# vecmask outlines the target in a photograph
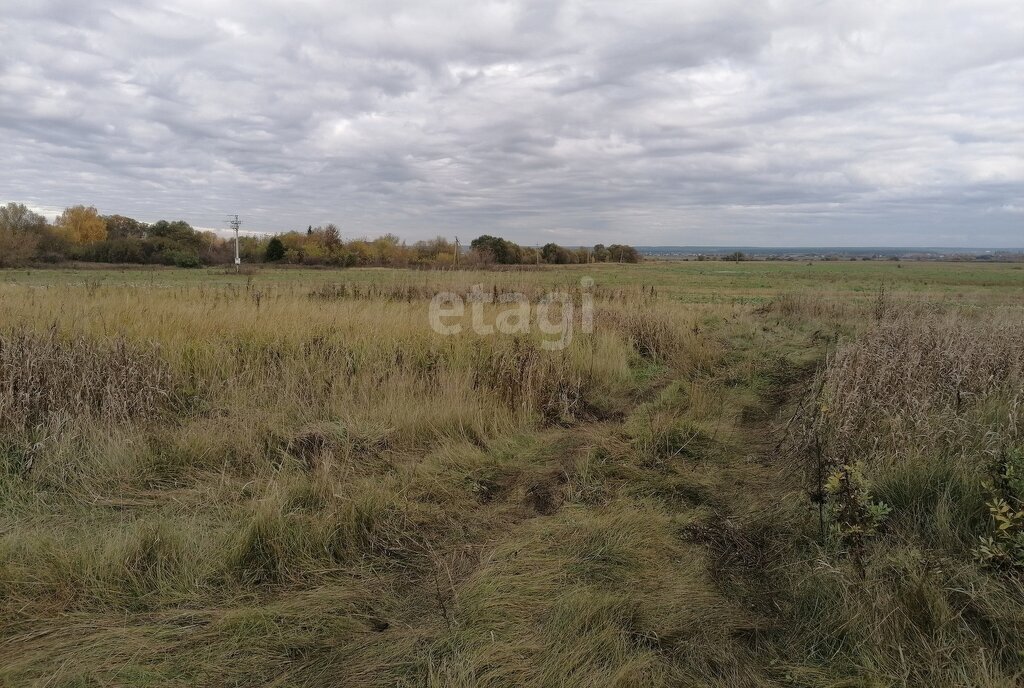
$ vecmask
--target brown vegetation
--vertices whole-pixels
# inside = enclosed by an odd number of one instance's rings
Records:
[[[513,336],[437,335],[427,326],[427,303],[437,291],[540,294],[556,286],[582,299],[576,275],[551,271],[503,273],[369,271],[348,282],[305,272],[301,281],[219,274],[217,284],[149,272],[63,281],[23,273],[0,284],[0,604],[0,682],[20,684],[444,686],[593,685],[826,686],[849,685],[1012,686],[1023,679],[1024,593],[1012,543],[995,532],[987,503],[997,498],[1020,511],[1020,414],[1024,331],[1019,309],[984,290],[972,308],[915,293],[810,295],[780,288],[770,303],[742,296],[718,303],[684,303],[672,283],[639,286],[632,266],[589,291],[597,309],[594,333],[576,332],[567,349],[547,352],[538,333]]]

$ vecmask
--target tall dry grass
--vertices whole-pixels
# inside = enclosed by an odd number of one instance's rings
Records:
[[[951,316],[901,317],[879,322],[855,342],[837,350],[827,363],[820,381],[822,419],[817,429],[834,459],[840,462],[869,458],[873,454],[882,454],[890,460],[927,450],[975,450],[1017,440],[1021,429],[1020,407],[1024,390],[1024,323]]]
[[[649,287],[595,287],[596,327],[560,351],[547,351],[539,334],[438,336],[428,327],[428,302],[436,291],[541,294],[554,285],[583,300],[573,272],[375,273],[330,285],[260,280],[217,286],[188,281],[68,284],[36,288],[0,283],[0,321],[4,327],[0,389],[10,389],[0,458],[0,683],[212,685],[798,685],[1007,686],[1021,682],[1022,592],[1015,578],[977,566],[971,549],[987,525],[982,484],[989,456],[1019,439],[1020,313],[888,300],[797,294],[764,301],[688,306]],[[821,444],[830,465],[861,460],[872,492],[893,510],[871,542],[866,576],[857,576],[843,550],[817,532],[817,515],[787,463],[774,454],[771,421],[827,349],[808,416],[793,420],[799,450]]]
[[[5,434],[3,457],[16,476],[31,458],[31,481],[72,499],[95,499],[114,490],[136,495],[155,488],[194,489],[211,473],[226,472],[239,480],[270,479],[286,466],[330,466],[348,476],[372,472],[406,452],[424,452],[453,441],[482,445],[496,437],[612,417],[623,412],[638,389],[634,366],[706,364],[703,345],[690,335],[692,317],[665,309],[648,311],[650,332],[638,332],[602,315],[594,334],[577,333],[566,350],[545,351],[538,335],[441,337],[428,327],[428,303],[434,292],[462,287],[445,279],[427,284],[378,286],[353,298],[310,298],[309,287],[238,287],[72,284],[39,289],[0,284],[0,318],[9,328],[0,340],[0,416]],[[494,288],[538,292],[537,284],[495,284]],[[605,313],[615,292],[598,297]],[[636,303],[653,298],[635,290]]]
[[[696,560],[682,568],[670,516],[623,503],[624,514],[597,517],[568,503],[589,500],[598,462],[588,459],[591,442],[623,443],[610,430],[654,384],[712,368],[719,351],[695,324],[708,313],[671,307],[645,289],[594,289],[598,321],[594,333],[576,332],[567,349],[547,351],[539,334],[439,337],[428,327],[428,303],[437,290],[467,291],[480,277],[455,274],[412,278],[369,286],[247,285],[72,284],[38,289],[0,283],[0,320],[7,328],[0,379],[6,411],[0,480],[6,524],[0,534],[0,594],[5,622],[0,625],[0,681],[153,680],[164,683],[422,684],[487,683],[556,676],[563,662],[579,662],[576,676],[596,678],[610,648],[623,675],[656,679],[670,674],[644,639],[671,632],[678,646],[702,634],[699,622],[675,622],[669,609],[696,610],[703,620],[720,603]],[[479,596],[496,585],[526,621],[557,602],[557,587],[518,592],[506,564],[481,567],[486,550],[506,539],[563,559],[536,574],[579,577],[570,603],[543,633],[503,639],[508,654],[526,652],[534,644],[599,620],[602,635],[550,649],[539,673],[514,661],[496,673],[486,668],[494,608]],[[499,274],[487,290],[540,296],[552,282]],[[637,565],[647,567],[643,587],[620,596],[585,571],[591,566],[623,582]],[[575,543],[565,554],[532,520],[556,518],[565,509],[560,539]],[[672,602],[692,586],[702,597],[688,606]],[[579,284],[567,279],[560,283],[580,303]],[[606,563],[608,546],[621,551],[621,564]],[[31,431],[42,423],[51,429],[42,441]],[[626,610],[637,617],[624,626],[616,617]],[[661,585],[669,577],[679,581],[674,593]],[[646,522],[659,525],[641,539]]]
[[[74,419],[85,419],[91,423],[111,423],[153,417],[160,412],[171,409],[175,402],[175,387],[168,364],[160,355],[158,346],[130,343],[122,337],[100,339],[62,333],[54,326],[41,332],[22,326],[0,333],[0,430],[11,432],[39,427],[47,429],[63,425]]]
[[[780,586],[789,602],[789,625],[785,642],[804,653],[804,661],[821,669],[795,668],[794,675],[814,686],[846,671],[874,677],[889,685],[1016,686],[1024,677],[1024,589],[1019,578],[986,568],[977,558],[978,539],[992,528],[986,507],[998,458],[1020,448],[1024,391],[1024,323],[1013,312],[916,312],[891,304],[854,338],[840,345],[824,362],[813,385],[813,398],[798,418],[796,449],[806,468],[806,484],[813,500],[821,500],[826,532],[819,532],[817,516],[804,521],[807,548],[798,547],[788,556],[811,564],[786,567]],[[823,492],[822,486],[829,474],[845,466],[859,466],[865,492],[853,497]],[[881,501],[891,510],[877,528],[840,522],[839,499],[864,500],[858,504],[842,503],[847,512]],[[847,533],[858,527],[857,551],[841,533]]]

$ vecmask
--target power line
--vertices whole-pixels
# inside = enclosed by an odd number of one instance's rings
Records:
[[[235,257],[234,261],[236,270],[236,275],[239,271],[241,262],[239,248],[239,229],[242,223],[237,214],[232,215],[228,215],[227,224],[234,230],[235,236],[234,249],[235,247]]]

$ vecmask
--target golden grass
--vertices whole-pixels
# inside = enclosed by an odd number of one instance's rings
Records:
[[[1019,582],[976,566],[969,548],[985,527],[979,455],[1019,437],[1021,313],[973,281],[971,304],[927,294],[794,290],[794,267],[780,267],[778,289],[759,285],[731,303],[691,303],[672,268],[640,266],[590,290],[597,312],[594,333],[575,332],[567,349],[547,351],[541,334],[441,337],[428,326],[428,303],[438,291],[541,294],[556,286],[582,302],[578,270],[493,273],[366,271],[280,279],[222,277],[211,284],[147,274],[128,279],[0,283],[0,685],[586,685],[1011,685],[1018,680],[1024,609]],[[846,555],[821,538],[796,451],[805,416],[788,421],[806,390],[822,390],[830,412],[813,416],[838,460],[867,459],[874,492],[895,507],[863,580],[852,574]]]

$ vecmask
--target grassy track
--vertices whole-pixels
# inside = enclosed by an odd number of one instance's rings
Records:
[[[1021,416],[1024,352],[1024,272],[1011,265],[908,263],[655,263],[499,272],[268,270],[239,276],[219,270],[40,269],[0,271],[0,685],[837,686],[1013,686],[1024,677],[1024,588],[1013,560],[978,561],[978,538],[991,532],[986,503],[998,493],[1014,506],[1022,496],[1005,469],[1024,463]],[[540,335],[441,337],[428,327],[428,303],[437,291],[522,292],[535,299],[552,288],[579,294],[583,276],[594,278],[595,328],[559,352],[544,351]],[[824,494],[820,478],[855,466],[864,477],[864,494]],[[855,519],[880,500],[892,509],[879,526],[851,533]]]

